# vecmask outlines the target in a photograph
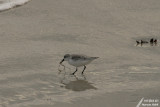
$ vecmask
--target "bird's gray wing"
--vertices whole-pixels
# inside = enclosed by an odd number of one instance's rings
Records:
[[[86,60],[87,59],[86,56],[77,55],[73,55],[72,58],[72,60],[76,60],[74,61],[79,60]]]

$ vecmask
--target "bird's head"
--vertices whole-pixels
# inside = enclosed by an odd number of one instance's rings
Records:
[[[61,65],[63,61],[68,61],[70,57],[70,54],[65,54],[63,59],[62,59],[60,63]]]

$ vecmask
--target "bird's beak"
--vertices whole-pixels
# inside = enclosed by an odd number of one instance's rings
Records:
[[[64,60],[63,58],[60,63],[61,65]]]

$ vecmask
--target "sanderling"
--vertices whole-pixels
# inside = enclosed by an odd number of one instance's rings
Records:
[[[77,72],[78,68],[79,67],[84,66],[84,68],[82,72],[82,74],[83,74],[86,68],[86,65],[93,61],[93,60],[99,58],[97,57],[91,57],[83,55],[70,54],[66,54],[65,56],[64,54],[64,57],[60,63],[62,66],[62,62],[64,61],[68,61],[69,64],[76,67],[76,70],[72,73],[73,75]]]

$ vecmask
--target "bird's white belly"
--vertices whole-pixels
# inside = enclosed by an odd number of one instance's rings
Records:
[[[88,64],[92,61],[86,60],[69,60],[68,62],[69,64],[74,66],[77,67],[83,66]]]

